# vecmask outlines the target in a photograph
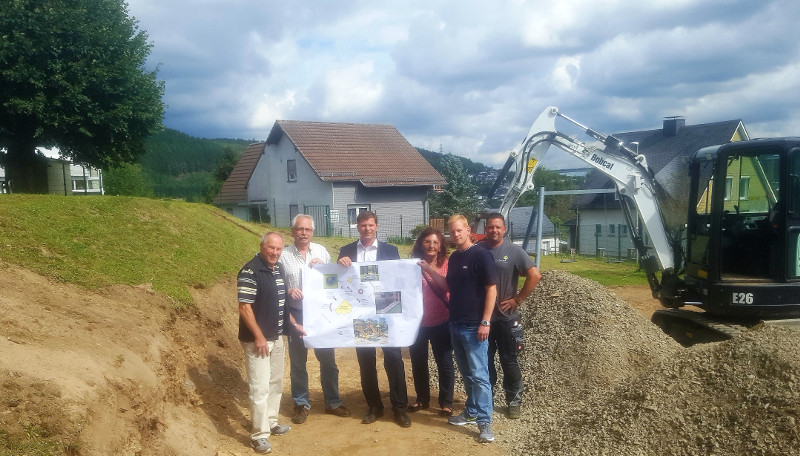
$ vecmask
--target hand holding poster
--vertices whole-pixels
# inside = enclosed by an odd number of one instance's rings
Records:
[[[304,328],[308,334],[304,337],[305,345],[310,348],[321,348],[367,346],[409,346],[415,340],[423,312],[422,300],[421,270],[416,259],[354,263],[348,268],[338,264],[322,264],[302,270],[303,297],[303,316]]]

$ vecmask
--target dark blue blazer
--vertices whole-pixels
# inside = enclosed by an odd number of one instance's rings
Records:
[[[399,253],[396,246],[383,242],[378,242],[377,259],[379,261],[400,259]],[[357,262],[357,245],[358,241],[356,241],[341,247],[338,258],[349,257],[353,262]]]

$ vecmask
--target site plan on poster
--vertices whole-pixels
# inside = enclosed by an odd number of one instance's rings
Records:
[[[423,313],[422,298],[421,269],[416,259],[354,263],[348,268],[338,264],[320,264],[302,270],[303,312],[303,326],[308,334],[304,337],[305,345],[310,348],[354,347],[365,346],[409,346],[414,342]]]

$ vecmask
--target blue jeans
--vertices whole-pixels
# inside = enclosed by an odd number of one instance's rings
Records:
[[[288,349],[290,360],[291,395],[295,405],[301,405],[310,410],[307,364],[307,354],[308,350],[305,346],[303,340],[293,328],[287,328],[288,344]],[[313,350],[320,365],[320,381],[322,388],[325,407],[330,408],[336,408],[342,405],[342,401],[339,395],[338,384],[338,376],[339,372],[335,359],[335,353],[333,348],[318,348]],[[302,311],[290,309],[290,311],[298,323],[302,324]]]
[[[465,408],[469,416],[475,417],[478,424],[491,423],[493,409],[491,384],[489,380],[488,355],[488,340],[479,343],[477,336],[479,324],[450,323],[451,340],[456,363],[462,375],[466,394]]]

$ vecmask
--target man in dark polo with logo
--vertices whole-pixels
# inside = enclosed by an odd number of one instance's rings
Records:
[[[498,285],[497,304],[492,315],[488,349],[490,381],[494,390],[498,377],[494,362],[495,353],[499,353],[499,358],[503,373],[503,386],[507,408],[507,418],[518,420],[521,416],[521,405],[523,389],[523,378],[517,357],[519,348],[516,338],[522,336],[519,307],[533,291],[541,278],[541,274],[528,254],[519,246],[510,241],[505,242],[506,227],[503,215],[499,213],[491,213],[487,218],[485,229],[486,236],[481,245],[492,253],[497,273]],[[525,277],[523,288],[517,291],[519,276]]]

